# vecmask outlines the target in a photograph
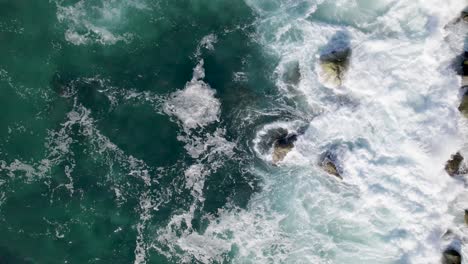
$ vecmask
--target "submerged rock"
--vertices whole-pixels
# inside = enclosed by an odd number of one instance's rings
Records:
[[[288,153],[294,148],[294,143],[297,139],[297,135],[295,134],[289,134],[286,132],[276,139],[273,145],[273,150],[272,159],[273,163],[277,163],[283,160]]]
[[[284,81],[288,84],[297,85],[299,84],[301,77],[300,67],[299,62],[295,61],[296,62],[292,62],[287,65],[287,68],[283,76]]]
[[[343,179],[338,170],[333,159],[330,154],[326,154],[322,159],[322,160],[319,165],[324,171],[331,175],[338,177],[339,179]]]
[[[453,249],[448,249],[443,252],[442,264],[461,264],[461,260],[462,260],[461,254],[457,251]]]
[[[463,96],[460,106],[458,108],[461,113],[466,117],[468,118],[468,90]]]
[[[445,168],[446,172],[451,176],[454,176],[463,172],[460,170],[462,163],[464,159],[462,155],[458,152],[454,155],[452,155],[451,159],[448,161],[447,162]]]
[[[468,11],[464,10],[466,11],[462,11],[461,15],[461,19],[466,22],[468,22]]]
[[[330,84],[334,86],[341,86],[347,70],[348,70],[351,53],[351,48],[346,48],[341,50],[335,50],[327,54],[321,56],[320,59],[321,73],[320,75],[324,82]]]

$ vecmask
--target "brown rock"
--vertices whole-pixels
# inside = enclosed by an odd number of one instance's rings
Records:
[[[294,148],[294,143],[297,139],[297,135],[293,134],[287,135],[289,134],[286,134],[275,140],[273,147],[273,152],[272,157],[273,163],[277,163],[283,160],[288,153]]]
[[[460,168],[462,163],[464,159],[462,155],[458,152],[454,155],[452,155],[451,159],[448,161],[447,162],[445,168],[446,172],[451,176],[454,176],[460,173]]]
[[[325,157],[321,163],[320,165],[324,171],[328,173],[341,179],[342,179],[342,177],[338,171],[336,166],[335,164],[330,158],[326,157]]]

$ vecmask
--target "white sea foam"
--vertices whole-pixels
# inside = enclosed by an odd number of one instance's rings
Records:
[[[203,60],[201,60],[194,69],[192,80],[186,84],[185,88],[172,94],[164,106],[164,110],[167,114],[175,116],[181,121],[185,129],[193,129],[199,127],[203,127],[214,122],[219,121],[220,107],[220,102],[215,96],[216,91],[212,89],[208,84],[203,81],[205,74],[203,66]]]
[[[67,28],[65,35],[66,40],[75,45],[84,45],[92,43],[99,43],[105,45],[112,45],[121,41],[128,42],[132,40],[133,36],[130,32],[123,32],[121,27],[125,19],[125,13],[130,7],[133,11],[147,8],[141,1],[104,1],[101,3],[95,4],[85,1],[79,1],[72,5],[66,5],[63,1],[57,0],[57,17],[58,21],[65,24]]]
[[[212,51],[214,50],[214,45],[218,40],[216,35],[214,34],[209,34],[202,38],[202,39],[199,43],[195,52],[195,56],[199,58],[201,56],[202,52],[202,48],[207,50]]]
[[[295,147],[284,161],[284,166],[275,167],[273,172],[254,169],[254,173],[262,177],[264,184],[262,191],[252,198],[246,210],[236,209],[221,210],[202,234],[188,231],[179,236],[169,232],[173,228],[180,228],[183,215],[174,216],[167,230],[157,235],[173,255],[181,249],[185,252],[181,257],[184,262],[190,262],[193,258],[203,263],[220,262],[229,251],[234,255],[233,263],[439,263],[442,251],[448,244],[442,238],[447,229],[455,229],[458,236],[464,236],[463,217],[465,206],[462,183],[449,177],[444,170],[444,165],[450,155],[462,148],[466,126],[456,108],[459,103],[459,79],[450,67],[451,59],[458,55],[452,46],[464,44],[446,43],[448,31],[443,27],[455,18],[466,3],[462,1],[366,1],[266,1],[248,0],[248,4],[261,15],[257,24],[259,42],[281,59],[276,72],[278,88],[286,87],[281,77],[286,68],[285,64],[298,61],[301,79],[293,88],[306,97],[308,105],[321,114],[310,122],[307,130],[295,143]],[[330,41],[340,31],[346,33],[353,51],[350,68],[341,90],[329,89],[322,85],[317,77],[318,56],[322,49],[335,45]],[[335,155],[344,180],[339,182],[322,171],[317,164],[322,154],[330,151]],[[279,122],[260,129],[254,142],[254,149],[259,157],[268,161],[269,153],[259,148],[262,135],[270,128],[285,127],[292,130],[290,122]],[[465,264],[468,252],[463,244],[462,251]]]

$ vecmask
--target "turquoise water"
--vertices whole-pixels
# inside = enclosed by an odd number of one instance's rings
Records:
[[[85,0],[22,1],[0,0],[0,215],[0,263],[438,263],[444,245],[443,234],[449,228],[462,237],[465,233],[459,211],[466,207],[462,183],[447,176],[443,170],[445,159],[463,146],[467,127],[457,110],[459,78],[450,67],[452,59],[462,52],[464,27],[446,27],[466,5],[463,0],[444,3],[409,1],[221,0]],[[342,88],[328,87],[320,78],[318,59],[321,53],[343,42],[352,47],[351,64]],[[271,163],[271,148],[264,136],[278,128],[301,132],[294,148],[279,165]],[[317,159],[329,150],[337,156],[343,182],[326,175],[317,164]]]

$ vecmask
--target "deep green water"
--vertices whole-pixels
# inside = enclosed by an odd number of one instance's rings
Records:
[[[218,39],[215,51],[202,50],[206,73],[206,82],[217,91],[216,97],[222,102],[221,121],[227,132],[226,138],[232,141],[244,142],[233,120],[242,118],[242,109],[259,105],[261,99],[274,92],[266,73],[270,69],[259,46],[252,38],[254,14],[242,1],[147,1],[142,9],[124,1],[1,1],[0,5],[0,103],[2,113],[0,117],[0,263],[132,263],[135,259],[135,251],[142,208],[140,201],[164,201],[157,210],[151,210],[142,230],[142,241],[150,243],[157,228],[165,225],[174,212],[187,210],[193,199],[188,189],[184,188],[184,169],[195,161],[184,152],[183,144],[175,138],[182,132],[168,116],[154,109],[157,102],[140,98],[126,100],[123,94],[128,91],[141,94],[146,93],[151,97],[164,96],[184,87],[198,61],[194,55],[201,38],[214,33]],[[257,186],[255,177],[242,169],[240,163],[247,165],[252,154],[244,144],[238,144],[235,153],[243,159],[227,161],[205,182],[205,201],[196,212],[193,224],[195,230],[203,229],[202,215],[213,214],[231,199],[234,206],[244,207]],[[88,23],[109,29],[116,35],[131,32],[130,42],[99,43],[99,37],[81,25]],[[63,37],[71,27],[81,34],[89,34],[87,45],[75,45]],[[84,22],[69,22],[69,13],[59,22],[60,8],[73,8],[74,13],[85,12]],[[153,251],[147,257],[149,263],[177,263],[177,258],[171,260]],[[237,82],[232,79],[232,72],[247,72],[250,81]],[[69,113],[78,113],[84,121],[67,124]],[[111,91],[116,93],[116,103],[112,104],[107,95]],[[147,174],[151,184],[145,184],[138,174]],[[102,13],[108,9],[117,12],[106,18]],[[138,160],[136,165],[130,164],[130,156]],[[105,147],[111,141],[115,148]],[[121,194],[116,197],[116,188]]]

